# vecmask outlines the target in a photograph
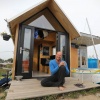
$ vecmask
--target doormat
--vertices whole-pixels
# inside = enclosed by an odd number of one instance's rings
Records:
[[[78,84],[73,84],[76,86],[80,88],[84,88],[85,86],[81,83],[76,83]]]

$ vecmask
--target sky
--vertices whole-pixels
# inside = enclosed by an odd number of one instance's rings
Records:
[[[91,34],[90,33],[87,26],[86,19],[86,17],[89,23],[90,28],[93,35],[100,36],[100,5],[100,0],[56,0],[58,4],[75,27],[79,32],[83,32],[89,34]],[[0,0],[0,33],[3,32],[8,32],[6,33],[10,34],[9,29],[8,29],[6,21],[3,19],[9,19],[17,15],[27,9],[33,6],[35,6],[33,5],[39,1],[43,1],[41,0]],[[13,58],[13,55],[14,47],[13,43],[11,39],[8,41],[4,41],[0,35],[0,58],[4,59]],[[88,57],[95,57],[95,53],[93,47],[93,46],[89,47],[88,48]],[[97,53],[100,60],[100,45],[97,45],[96,48]]]

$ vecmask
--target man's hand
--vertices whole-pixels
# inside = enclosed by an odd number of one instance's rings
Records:
[[[59,68],[61,66],[65,66],[65,62],[63,60],[61,63],[60,61]]]

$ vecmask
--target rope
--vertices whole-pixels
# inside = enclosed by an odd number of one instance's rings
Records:
[[[94,40],[92,35],[91,30],[89,26],[89,24],[87,18],[86,19],[86,20],[89,30],[91,37],[93,45],[95,52],[97,59],[99,58],[98,57],[95,46]],[[99,65],[99,61],[98,60],[98,65]]]
[[[96,55],[97,59],[98,57],[95,46],[94,40],[90,29],[89,24],[87,18],[86,19],[89,30],[91,37],[93,45]]]

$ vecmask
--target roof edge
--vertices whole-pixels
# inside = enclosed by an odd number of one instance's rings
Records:
[[[35,4],[27,9],[21,12],[13,17],[9,19],[7,19],[8,24],[9,23],[15,19],[16,18],[27,12],[32,9],[38,6],[42,3],[47,2],[45,1],[50,1],[48,0],[41,0],[39,3]]]
[[[73,26],[79,35],[81,36],[80,32],[78,30],[72,22],[65,12],[62,8],[58,3],[57,0],[54,0],[56,3],[60,8],[64,14],[68,19],[69,21]]]
[[[90,38],[91,34],[83,33],[85,32],[80,32],[80,36],[89,36]],[[100,39],[100,36],[93,35],[92,34],[93,38],[97,38]]]

